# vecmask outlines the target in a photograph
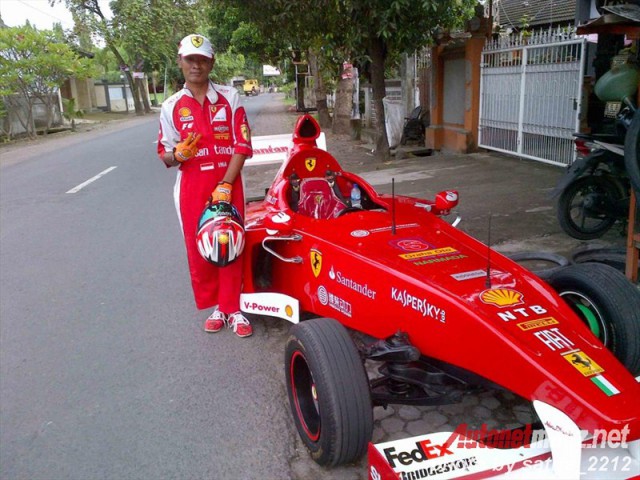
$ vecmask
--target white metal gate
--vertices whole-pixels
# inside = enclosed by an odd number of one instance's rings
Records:
[[[573,161],[575,154],[572,134],[578,130],[581,107],[582,80],[584,72],[585,40],[563,30],[554,30],[534,34],[529,37],[511,37],[494,41],[486,45],[482,54],[480,97],[479,144],[482,147],[558,165],[568,165]]]

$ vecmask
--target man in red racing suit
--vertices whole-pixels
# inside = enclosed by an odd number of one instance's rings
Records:
[[[239,299],[242,286],[242,259],[235,261],[224,267],[217,267],[209,263],[199,254],[196,243],[197,223],[208,199],[228,201],[234,204],[244,219],[244,196],[241,172],[245,159],[252,155],[249,125],[237,91],[232,87],[213,84],[208,77],[215,62],[213,50],[208,39],[199,35],[189,35],[180,42],[178,64],[185,78],[185,87],[162,103],[158,144],[158,155],[167,167],[177,166],[178,170],[174,191],[174,199],[183,232],[195,301],[198,309],[217,307],[205,323],[205,332],[218,332],[226,325],[241,337],[252,335],[251,325],[240,311]]]

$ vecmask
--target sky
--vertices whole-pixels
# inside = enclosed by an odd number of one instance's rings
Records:
[[[51,29],[54,23],[61,23],[64,29],[68,29],[73,28],[73,23],[71,15],[64,5],[64,2],[58,3],[53,7],[50,6],[48,0],[0,0],[0,14],[4,22],[7,26],[14,27],[24,25],[27,19],[33,25],[40,29]]]

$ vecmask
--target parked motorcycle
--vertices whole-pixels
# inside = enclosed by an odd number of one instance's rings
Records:
[[[557,218],[562,229],[571,237],[582,240],[589,240],[601,237],[617,222],[625,222],[628,216],[629,200],[629,180],[625,170],[624,149],[620,137],[613,135],[598,135],[576,134],[575,142],[578,153],[578,159],[570,165],[554,189],[553,196],[558,196],[557,207]]]
[[[636,91],[640,74],[636,65],[627,64],[614,67],[597,81],[594,91],[600,100],[607,102],[622,101],[622,107],[616,116],[616,133],[609,135],[576,134],[574,142],[579,156],[567,169],[553,191],[553,197],[558,196],[557,207],[557,218],[562,229],[571,237],[581,240],[589,240],[601,237],[617,222],[625,226],[628,218],[630,191],[630,180],[625,164],[625,136],[638,109],[633,99]]]

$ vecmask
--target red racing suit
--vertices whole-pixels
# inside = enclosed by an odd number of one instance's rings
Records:
[[[240,310],[239,299],[242,287],[242,259],[238,260],[222,268],[214,266],[202,258],[198,251],[196,242],[197,224],[206,203],[215,187],[223,178],[232,155],[236,153],[252,156],[252,149],[249,126],[244,108],[240,104],[240,98],[235,88],[210,83],[203,106],[194,97],[186,87],[162,103],[158,144],[158,154],[161,159],[165,152],[169,152],[191,132],[200,133],[202,137],[197,144],[198,150],[196,155],[179,166],[174,191],[174,201],[183,232],[194,295],[197,308],[204,309],[218,305],[222,312],[229,314]],[[244,218],[245,207],[242,176],[238,175],[233,185],[232,202]]]

